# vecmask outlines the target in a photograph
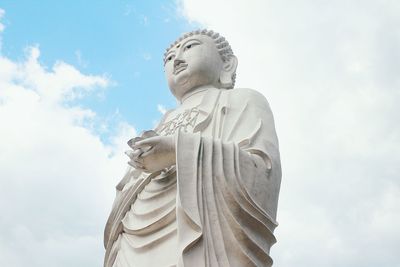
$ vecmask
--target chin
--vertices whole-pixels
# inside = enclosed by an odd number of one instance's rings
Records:
[[[190,91],[194,88],[204,85],[211,84],[209,77],[204,77],[204,75],[195,75],[186,69],[178,74],[173,76],[171,80],[169,82],[169,86],[174,96],[179,100],[186,93]]]
[[[183,95],[192,88],[191,84],[190,76],[186,73],[184,73],[182,72],[175,76],[173,80],[169,85],[173,92],[176,97],[179,97]]]
[[[182,71],[176,75],[174,77],[174,81],[177,86],[183,86],[189,83],[190,77],[190,72],[189,74],[186,70]]]
[[[183,95],[188,91],[191,89],[187,82],[186,80],[186,82],[179,84],[175,83],[169,86],[172,93],[179,101]]]

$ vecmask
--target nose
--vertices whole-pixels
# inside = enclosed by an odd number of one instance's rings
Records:
[[[185,62],[182,58],[183,51],[182,51],[181,47],[179,47],[176,52],[175,58],[174,61],[174,67],[178,66],[180,64]]]
[[[183,60],[179,58],[175,58],[174,63],[174,68],[178,66],[179,64],[184,63],[184,60]]]

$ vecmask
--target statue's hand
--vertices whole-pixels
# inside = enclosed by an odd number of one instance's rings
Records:
[[[141,169],[147,172],[153,172],[158,171],[171,166],[175,164],[175,145],[174,136],[156,136],[154,137],[150,137],[140,141],[136,142],[133,146],[133,151],[127,153],[132,160],[128,163],[138,169]]]

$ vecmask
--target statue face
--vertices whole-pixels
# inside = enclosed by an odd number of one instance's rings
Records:
[[[169,87],[174,96],[179,100],[188,92],[200,86],[210,85],[218,87],[219,83],[220,74],[223,66],[223,62],[220,56],[213,39],[204,35],[194,35],[183,40],[170,49],[170,50],[166,56],[165,65],[165,72]]]

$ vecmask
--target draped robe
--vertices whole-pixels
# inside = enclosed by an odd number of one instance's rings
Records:
[[[168,113],[156,130],[161,134],[174,134],[176,142],[176,166],[165,171],[148,174],[129,168],[125,176],[117,186],[117,196],[105,230],[105,245],[106,249],[105,266],[212,266],[272,266],[272,260],[269,255],[270,248],[276,241],[273,232],[276,226],[276,215],[281,176],[279,150],[272,113],[264,96],[251,89],[238,89],[228,90],[209,88],[203,95],[199,105],[195,107],[196,111],[177,121],[167,121]],[[146,208],[146,204],[138,205],[147,199],[154,201],[156,207],[139,215],[139,210]],[[139,263],[134,260],[140,256],[148,257],[148,261]],[[158,263],[156,250],[161,248]],[[166,248],[169,253],[163,261]],[[130,247],[123,246],[124,239]],[[144,249],[143,255],[137,254]]]

